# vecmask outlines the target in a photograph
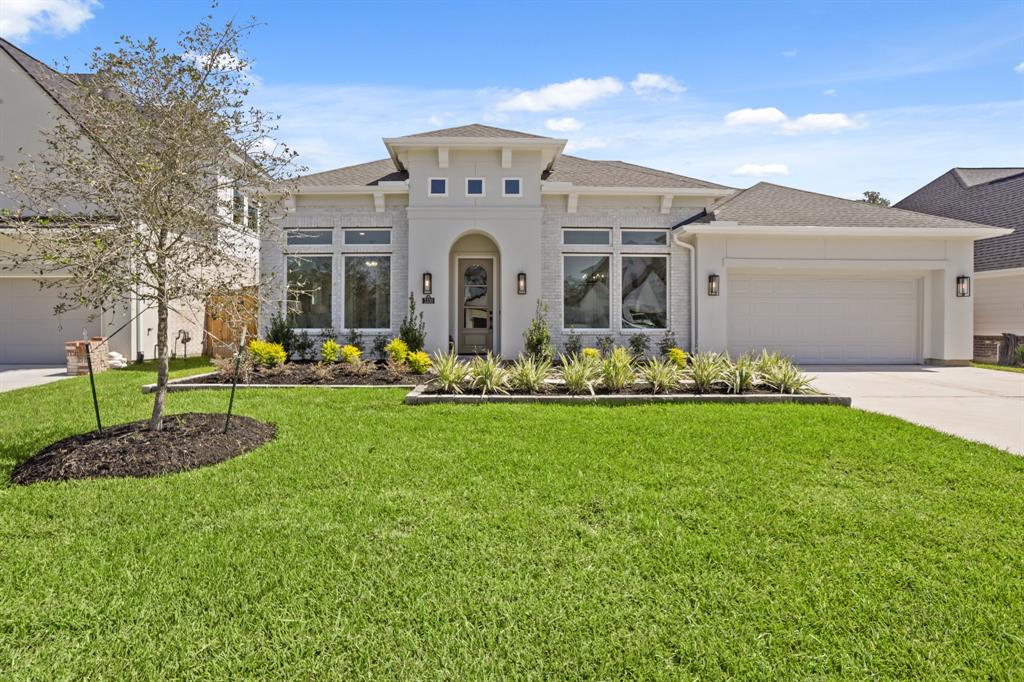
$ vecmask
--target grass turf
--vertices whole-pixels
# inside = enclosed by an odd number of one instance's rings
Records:
[[[235,399],[238,412],[279,424],[277,442],[210,469],[159,478],[0,487],[0,678],[496,678],[1011,678],[1024,676],[1024,459],[886,417],[843,408],[790,405],[659,405],[620,407],[547,405],[403,406],[403,390],[242,390]],[[43,445],[93,425],[87,381],[71,380],[0,395],[0,477]],[[107,422],[145,418],[152,400],[138,392],[149,374],[131,370],[105,373],[97,380]],[[227,392],[171,393],[170,411],[224,411]]]
[[[1024,367],[1015,367],[995,364],[972,362],[971,365],[978,368],[1020,373],[1024,373]]]

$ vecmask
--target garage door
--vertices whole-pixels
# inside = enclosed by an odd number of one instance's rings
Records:
[[[917,278],[884,278],[817,276],[794,276],[775,274],[730,274],[728,280],[728,334],[730,354],[765,348],[777,350],[800,362],[809,363],[914,363],[919,361],[919,318],[921,306]]]
[[[81,337],[83,327],[87,328],[90,334],[98,334],[100,320],[88,321],[88,311],[75,311],[56,316],[52,310],[58,301],[54,289],[41,289],[36,280],[15,278],[0,278],[0,364],[64,364],[64,341]]]

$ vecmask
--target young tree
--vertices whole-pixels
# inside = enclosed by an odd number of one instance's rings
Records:
[[[864,198],[857,201],[884,207],[889,207],[891,204],[890,200],[882,196],[880,192],[876,191],[865,191],[863,194]]]
[[[168,316],[179,301],[200,300],[252,280],[260,233],[275,213],[273,202],[283,200],[281,186],[294,175],[294,151],[272,140],[277,118],[247,104],[250,64],[240,48],[255,24],[231,21],[217,29],[211,16],[181,35],[174,50],[160,46],[155,39],[120,38],[112,52],[94,51],[88,77],[68,75],[70,92],[67,113],[43,133],[44,151],[22,162],[9,179],[19,206],[17,236],[28,247],[14,264],[70,276],[62,281],[58,311],[84,306],[103,309],[124,308],[134,297],[144,308],[155,308],[157,317],[157,384],[150,428],[161,429],[168,376]],[[260,198],[260,219],[248,219],[237,203],[241,194]]]

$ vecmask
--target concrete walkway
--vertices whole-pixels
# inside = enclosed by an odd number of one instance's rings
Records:
[[[824,392],[851,397],[853,407],[886,414],[975,441],[986,443],[1019,455],[1024,455],[1024,373],[1008,372],[969,367],[891,366],[804,366],[803,370],[816,377],[814,385]]]
[[[65,365],[4,365],[0,364],[0,392],[4,392],[27,387],[35,386],[63,379],[68,377]]]

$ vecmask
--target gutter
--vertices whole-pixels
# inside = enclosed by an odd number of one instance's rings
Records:
[[[696,301],[697,297],[696,280],[696,267],[695,248],[690,244],[685,242],[680,239],[685,230],[680,227],[687,222],[682,223],[673,230],[673,239],[674,243],[688,250],[690,258],[690,297],[689,351],[691,354],[696,352],[696,328],[697,324],[696,311]],[[702,213],[697,215],[687,221],[701,217]]]

